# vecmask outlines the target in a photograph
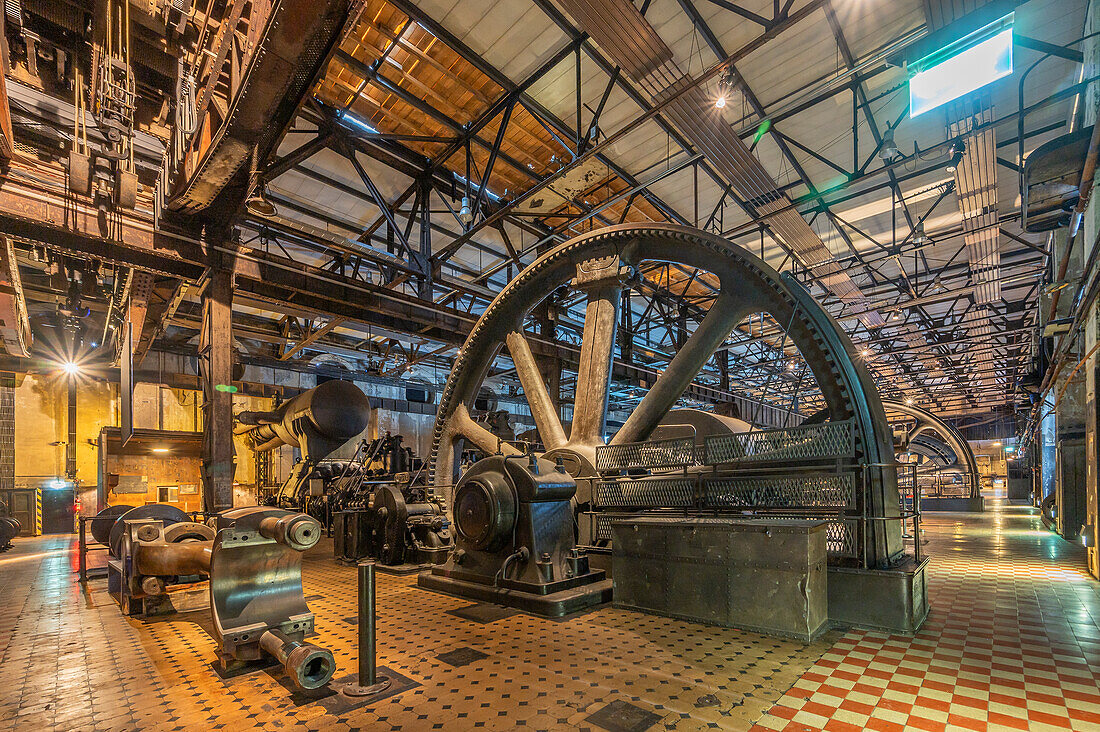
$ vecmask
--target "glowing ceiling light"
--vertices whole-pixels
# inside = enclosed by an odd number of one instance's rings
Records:
[[[726,105],[726,100],[725,96],[719,96],[715,101],[715,107],[722,110]]]
[[[62,369],[69,375],[77,375],[80,371],[80,366],[76,363],[72,361],[67,361],[60,365]]]
[[[152,448],[152,451],[156,453],[166,453],[170,451],[170,449],[166,447],[154,447],[156,448]]]
[[[910,102],[910,116],[914,117],[979,89],[1013,73],[1013,13],[973,32],[912,64],[913,72],[909,80]]]
[[[906,398],[905,403],[908,405],[912,405],[913,403],[913,399],[911,398]]]

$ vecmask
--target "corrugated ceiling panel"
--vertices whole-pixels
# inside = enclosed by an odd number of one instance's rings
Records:
[[[765,216],[769,225],[814,273],[825,287],[845,303],[864,313],[863,318],[870,326],[882,325],[881,316],[867,307],[866,300],[845,271],[830,261],[833,256],[800,215],[790,207],[789,200],[777,191],[775,182],[725,122],[703,90],[691,82],[671,60],[671,53],[634,6],[625,0],[562,0],[562,4],[586,32],[639,83],[656,105],[668,99],[663,114],[707,155],[707,159],[756,211]]]
[[[837,47],[830,28],[823,12],[818,11],[784,32],[780,43],[768,43],[739,61],[737,68],[766,109],[777,100],[811,83],[823,74],[840,68],[843,63],[838,57]]]
[[[457,2],[453,0],[417,0],[417,4],[431,17],[444,25],[461,40],[511,79],[520,81],[568,41],[565,35],[541,9],[526,0],[500,0],[485,2]]]

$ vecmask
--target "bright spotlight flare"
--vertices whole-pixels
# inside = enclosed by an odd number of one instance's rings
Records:
[[[732,69],[728,69],[719,79],[718,84],[718,95],[715,101],[715,108],[722,109],[726,106],[727,100],[727,96],[733,91],[733,74]]]
[[[67,361],[61,364],[61,369],[67,374],[71,376],[80,373],[80,365],[73,361]]]

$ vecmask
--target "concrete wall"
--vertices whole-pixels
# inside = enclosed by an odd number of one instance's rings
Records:
[[[15,473],[17,485],[31,487],[65,478],[66,443],[68,438],[67,413],[67,385],[63,379],[29,375],[15,393]],[[97,505],[98,469],[98,434],[103,427],[120,425],[118,385],[84,378],[77,387],[76,480],[77,496],[81,501],[83,513],[93,514]],[[184,431],[202,431],[201,392],[145,383],[135,384],[134,407],[134,428]],[[156,499],[156,486],[200,482],[197,460],[187,466],[177,465],[173,459],[125,458],[130,462],[111,472],[149,476],[149,495],[128,494],[108,496],[108,501],[137,504]],[[255,482],[255,461],[243,438],[237,438],[237,481],[251,488]],[[271,399],[234,395],[234,411],[270,409]],[[293,464],[293,450],[285,448],[277,451],[276,470],[285,475]],[[193,511],[200,507],[197,497],[181,498],[181,507]],[[253,502],[250,490],[240,492],[239,506]]]
[[[160,486],[174,486],[178,488],[184,485],[200,486],[200,459],[177,456],[156,457],[132,455],[121,455],[108,459],[107,472],[123,476],[142,476],[145,480],[147,488],[145,493],[116,493],[108,487],[106,491],[106,504],[111,505],[130,505],[137,506],[152,502],[160,502]],[[180,491],[176,500],[167,502],[187,512],[202,509],[200,487],[198,492],[191,494]],[[94,516],[94,506],[86,501],[81,513]]]

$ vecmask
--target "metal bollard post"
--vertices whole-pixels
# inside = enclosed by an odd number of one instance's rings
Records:
[[[88,582],[87,565],[86,517],[78,516],[79,534],[79,549],[78,553],[79,559],[79,573],[80,581],[85,584]]]
[[[357,683],[348,683],[340,690],[343,694],[356,697],[367,696],[379,693],[389,687],[391,682],[389,678],[377,675],[375,651],[375,561],[365,561],[358,564],[358,639],[359,643],[358,676]]]
[[[375,637],[375,562],[363,562],[358,565],[359,645],[359,660],[358,681],[361,686],[373,686],[376,680]]]

